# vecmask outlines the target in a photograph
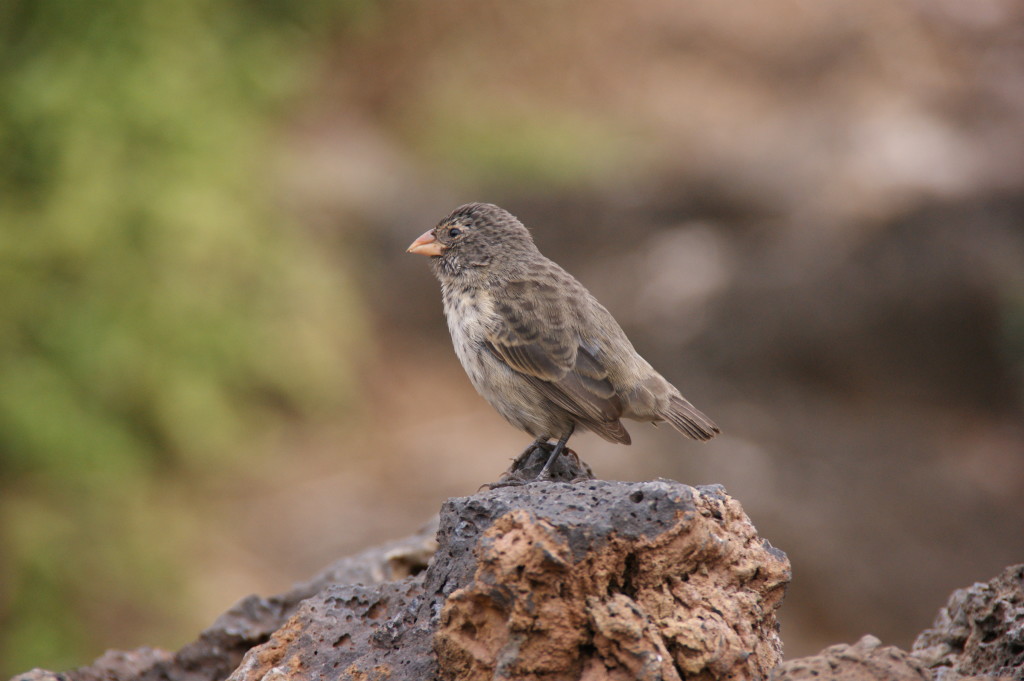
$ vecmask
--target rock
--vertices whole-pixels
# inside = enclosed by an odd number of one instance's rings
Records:
[[[497,488],[446,502],[442,510],[435,554],[426,569],[421,569],[433,543],[425,533],[340,562],[284,595],[268,599],[249,597],[223,616],[196,641],[175,654],[147,650],[108,654],[89,667],[61,674],[36,670],[15,679],[27,681],[214,681],[264,681],[323,678],[368,680],[491,679],[614,681],[640,679],[762,679],[780,662],[782,648],[775,614],[791,575],[787,557],[758,536],[738,503],[717,486],[696,488],[669,481],[632,483],[589,480],[577,483],[543,482]]]
[[[786,556],[759,538],[738,504],[717,487],[696,489],[673,482],[625,483],[594,481],[583,484],[545,483],[499,488],[447,502],[442,510],[438,552],[425,574],[372,588],[333,585],[304,602],[298,612],[264,644],[249,652],[231,681],[258,681],[266,678],[313,679],[326,674],[354,679],[590,679],[763,678],[782,656],[775,613],[791,574]]]
[[[415,534],[403,539],[386,543],[353,556],[340,559],[307,582],[297,585],[284,594],[266,599],[254,595],[246,597],[222,615],[194,641],[176,653],[148,648],[125,652],[110,651],[96,660],[92,665],[63,673],[37,669],[13,677],[10,681],[217,681],[225,678],[237,668],[247,651],[265,641],[288,621],[306,598],[338,582],[384,583],[421,572],[435,549],[436,518]]]
[[[582,479],[572,484],[548,481],[500,487],[445,503],[439,520],[414,535],[336,562],[312,579],[277,597],[244,599],[178,653],[148,648],[106,654],[89,666],[61,674],[37,669],[14,677],[13,681],[296,681],[326,678],[362,681],[497,680],[547,681],[720,680],[769,679],[773,681],[956,681],[1024,678],[1024,564],[1011,567],[990,582],[955,591],[932,628],[920,634],[910,654],[866,635],[854,645],[834,645],[813,656],[781,663],[782,646],[775,614],[791,576],[787,557],[758,536],[738,503],[719,486],[691,487],[663,479],[643,484]],[[586,477],[569,456],[561,476]]]
[[[770,681],[930,681],[932,677],[924,665],[909,654],[893,646],[882,646],[880,640],[868,634],[852,645],[841,644],[830,646],[817,655],[787,661],[775,669],[770,676]]]
[[[409,607],[422,602],[423,578],[422,574],[389,583],[369,586],[357,585],[331,585],[302,603],[297,612],[263,644],[249,651],[238,668],[228,677],[231,681],[252,680],[341,678],[350,679],[397,678],[432,679],[435,665],[429,654],[429,637],[424,641],[425,631],[412,631],[402,647],[387,645],[380,647],[374,639],[380,627],[388,625],[395,618],[401,620]],[[400,675],[390,671],[392,667],[401,669]]]
[[[109,651],[96,660],[88,667],[65,673],[58,673],[41,669],[35,669],[13,677],[10,681],[67,681],[73,679],[77,681],[96,681],[153,678],[149,673],[173,663],[174,654],[164,650],[145,647],[130,651]]]
[[[773,671],[770,681],[820,681],[827,679],[859,681],[962,681],[1024,678],[1024,564],[1010,567],[992,581],[955,591],[945,608],[940,611],[933,626],[918,637],[910,654],[891,646],[884,648],[876,637],[866,636],[853,646],[837,645],[827,648],[818,655],[785,662]]]
[[[931,628],[919,635],[913,646],[913,655],[935,671],[938,681],[945,681],[979,675],[1017,679],[1024,679],[1024,563],[1007,568],[998,576],[986,583],[978,583],[954,592],[945,607],[940,610]]]
[[[782,657],[775,614],[791,574],[786,556],[759,538],[737,503],[717,487],[693,488],[665,481],[633,484],[594,481],[585,485],[555,485],[539,500],[520,487],[448,502],[476,556],[472,574],[462,578],[443,604],[435,644],[443,678],[588,679],[762,678]],[[484,526],[475,518],[494,518]]]

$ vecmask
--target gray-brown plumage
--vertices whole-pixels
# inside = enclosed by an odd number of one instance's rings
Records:
[[[610,441],[629,445],[630,437],[620,419],[625,418],[656,423],[666,421],[688,437],[704,441],[720,432],[715,424],[681,396],[680,392],[639,356],[614,318],[575,278],[540,253],[524,225],[508,212],[492,204],[475,203],[461,206],[410,245],[408,251],[430,256],[434,272],[441,283],[444,309],[455,350],[474,387],[508,422],[536,437],[534,447],[553,438],[559,439],[544,471],[561,452],[574,429],[587,429]]]

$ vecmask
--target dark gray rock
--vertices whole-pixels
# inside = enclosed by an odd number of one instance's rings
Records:
[[[954,679],[978,675],[1024,679],[1024,563],[1007,568],[998,576],[986,583],[978,583],[954,592],[945,607],[940,610],[932,627],[921,634],[913,644],[913,655],[934,670],[938,679]]]
[[[15,676],[11,681],[218,681],[226,678],[237,668],[248,651],[270,639],[271,635],[287,623],[307,598],[338,584],[383,584],[422,572],[435,549],[436,518],[415,534],[400,540],[389,542],[337,561],[308,581],[298,584],[286,593],[268,599],[252,595],[243,599],[222,615],[194,641],[176,653],[152,648],[142,648],[131,651],[110,651],[88,666],[62,673],[38,669]]]

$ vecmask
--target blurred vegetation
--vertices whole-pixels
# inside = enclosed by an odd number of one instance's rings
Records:
[[[439,96],[410,145],[435,165],[446,169],[455,177],[484,186],[516,186],[522,190],[557,191],[595,183],[615,175],[635,152],[631,147],[632,140],[610,120],[573,111],[522,107],[477,105],[471,113],[450,103],[460,101],[454,96]]]
[[[286,420],[333,412],[344,399],[361,318],[341,267],[274,204],[268,163],[281,102],[298,93],[323,25],[357,18],[362,5],[321,0],[145,1],[6,0],[0,7],[0,486],[0,678],[36,665],[55,669],[86,663],[105,646],[137,643],[89,640],[93,626],[117,618],[144,640],[171,645],[167,637],[184,637],[174,606],[184,585],[175,581],[188,539],[201,530],[203,519],[183,509],[182,480],[200,479],[212,469],[255,454]]]

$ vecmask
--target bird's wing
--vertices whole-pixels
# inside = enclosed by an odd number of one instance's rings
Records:
[[[496,322],[486,337],[485,346],[500,360],[527,379],[547,397],[568,411],[593,430],[615,441],[628,441],[628,435],[618,421],[623,412],[622,402],[608,378],[608,372],[590,351],[581,346],[578,337],[571,328],[564,306],[559,306],[559,290],[541,282],[530,282],[529,295],[511,295],[495,303]]]

